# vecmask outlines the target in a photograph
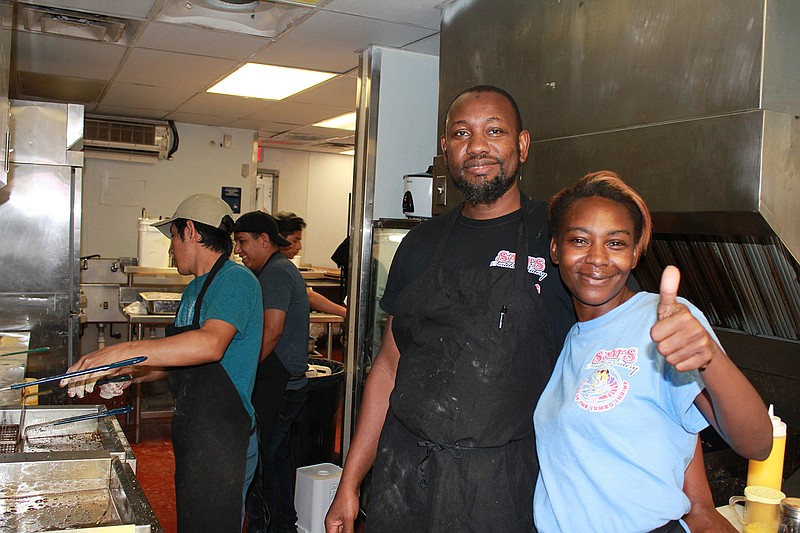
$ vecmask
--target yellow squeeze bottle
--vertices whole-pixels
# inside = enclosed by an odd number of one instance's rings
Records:
[[[787,428],[786,424],[778,417],[773,415],[773,405],[769,405],[769,413],[773,427],[773,445],[769,456],[763,461],[750,460],[748,464],[747,486],[752,486],[756,485],[768,487],[781,491]]]

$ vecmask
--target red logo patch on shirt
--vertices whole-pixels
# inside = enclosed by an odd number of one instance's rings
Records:
[[[544,280],[549,275],[545,271],[547,264],[545,258],[528,256],[527,261],[527,273],[538,276],[540,281]],[[514,269],[516,261],[516,253],[505,250],[500,250],[497,254],[494,260],[490,262],[490,267],[497,267],[501,268]]]

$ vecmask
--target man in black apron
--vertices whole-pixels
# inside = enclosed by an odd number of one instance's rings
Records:
[[[252,399],[259,424],[261,471],[252,482],[246,505],[247,533],[295,533],[297,517],[294,505],[294,473],[290,458],[290,432],[292,424],[305,403],[308,381],[305,375],[308,365],[309,304],[302,276],[296,267],[280,252],[280,248],[291,244],[279,232],[278,222],[270,215],[257,210],[241,215],[234,227],[235,253],[239,255],[244,265],[257,275],[261,288],[264,307],[264,329],[257,377]]]
[[[478,86],[461,93],[450,106],[441,146],[456,187],[464,194],[465,203],[449,213],[414,227],[404,239],[394,257],[380,307],[389,314],[381,346],[366,382],[357,425],[338,490],[325,520],[328,533],[350,533],[359,510],[359,485],[374,463],[367,515],[366,533],[533,531],[532,497],[537,471],[531,414],[550,375],[565,334],[576,318],[555,266],[549,263],[545,203],[529,201],[518,187],[521,164],[526,160],[531,137],[522,127],[518,108],[508,93],[494,87]]]
[[[135,381],[151,380],[168,375],[175,403],[172,426],[172,436],[176,467],[175,477],[178,529],[181,533],[241,533],[243,517],[243,492],[252,478],[257,458],[257,444],[254,431],[254,415],[251,399],[262,334],[263,320],[261,292],[255,276],[247,269],[230,261],[233,224],[230,207],[220,199],[207,195],[193,195],[182,202],[172,217],[155,225],[171,238],[171,251],[179,274],[196,276],[184,290],[174,325],[168,329],[164,338],[129,342],[112,345],[85,356],[69,370],[76,370],[112,363],[137,355],[147,355],[145,373],[137,366]],[[85,383],[87,390],[94,387],[92,383]]]

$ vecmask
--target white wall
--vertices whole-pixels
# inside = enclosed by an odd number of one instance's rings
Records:
[[[353,156],[265,148],[259,169],[277,170],[279,174],[278,183],[277,211],[292,211],[304,219],[307,225],[303,238],[302,263],[334,268],[335,264],[330,259],[331,254],[347,235],[347,218],[353,178]]]
[[[402,209],[403,179],[404,174],[425,172],[432,163],[437,151],[437,137],[439,57],[385,47],[374,47],[373,53],[380,57],[380,71],[376,153],[374,207],[373,218],[405,218]]]
[[[138,221],[142,208],[146,209],[148,217],[171,216],[179,203],[190,194],[204,193],[220,196],[222,186],[242,187],[242,213],[253,209],[255,169],[252,164],[255,132],[187,124],[177,124],[180,140],[179,148],[172,161],[163,160],[153,164],[86,158],[83,185],[81,255],[99,254],[104,257],[137,257]],[[353,157],[335,154],[265,149],[262,162],[257,164],[257,168],[279,170],[278,210],[293,211],[305,219],[308,225],[304,235],[302,261],[317,266],[336,267],[329,257],[347,234],[348,196],[352,189]],[[232,146],[227,149],[219,147],[224,133],[232,135]],[[249,165],[250,175],[242,178],[242,165]]]
[[[141,215],[142,207],[146,209],[148,217],[171,216],[180,202],[191,194],[202,193],[220,196],[222,186],[240,187],[242,191],[242,212],[250,210],[254,171],[253,167],[254,131],[183,124],[176,124],[181,141],[172,161],[161,160],[154,164],[138,163],[86,158],[84,169],[82,205],[81,255],[99,254],[104,257],[137,257],[138,219]],[[231,148],[221,148],[223,134],[230,134],[232,138]],[[242,165],[247,165],[251,175],[242,177]]]

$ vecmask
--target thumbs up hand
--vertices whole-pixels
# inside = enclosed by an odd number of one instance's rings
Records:
[[[677,302],[677,294],[680,281],[680,272],[675,266],[667,266],[662,274],[660,289],[660,299],[657,310],[657,322],[651,329],[651,338],[656,343],[659,353],[678,370],[683,372],[698,369],[705,370],[712,361],[722,350],[700,322],[694,317],[686,306]]]

